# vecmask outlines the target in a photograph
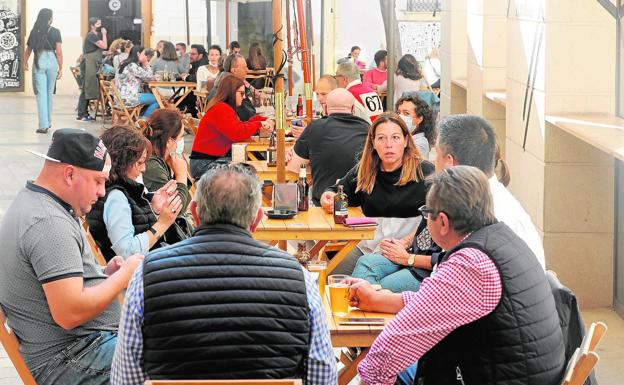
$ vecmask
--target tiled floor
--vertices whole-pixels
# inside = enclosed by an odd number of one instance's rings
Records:
[[[28,153],[26,149],[45,153],[52,133],[45,135],[34,133],[37,126],[36,108],[34,99],[29,97],[15,97],[3,94],[0,99],[0,219],[16,193],[24,186],[27,179],[33,179],[44,161]],[[582,312],[586,323],[601,320],[606,322],[609,328],[606,336],[598,350],[600,357],[596,372],[600,385],[619,385],[624,383],[624,320],[610,309],[593,309]],[[54,100],[53,128],[83,128],[96,135],[101,134],[101,122],[90,123],[76,122],[74,110],[77,98],[56,96]],[[4,350],[0,346],[0,385],[22,384]]]

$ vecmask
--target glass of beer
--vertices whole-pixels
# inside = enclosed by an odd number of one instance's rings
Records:
[[[328,284],[330,296],[330,305],[333,315],[344,316],[348,313],[348,306],[349,286],[347,282],[351,277],[347,275],[330,275],[328,278]]]
[[[319,291],[322,299],[325,294],[325,283],[327,279],[326,274],[327,265],[327,261],[319,260],[313,260],[308,262],[306,266],[308,270],[313,274],[317,275]]]

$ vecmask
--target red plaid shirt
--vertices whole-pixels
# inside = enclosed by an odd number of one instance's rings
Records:
[[[363,382],[369,385],[394,385],[397,374],[415,362],[453,330],[483,317],[492,312],[500,301],[502,289],[499,273],[495,265],[489,257],[481,251],[473,248],[465,248],[456,252],[446,261],[440,264],[431,277],[424,280],[418,292],[403,292],[404,307],[384,329],[374,342],[368,354],[358,367],[359,374]]]

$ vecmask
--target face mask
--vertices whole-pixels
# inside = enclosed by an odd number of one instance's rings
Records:
[[[175,153],[180,156],[183,154],[185,144],[184,139],[179,139],[181,140],[177,141]]]
[[[134,180],[137,182],[141,184],[143,184],[143,178],[142,173]]]
[[[406,124],[410,133],[414,132],[415,126],[413,123],[413,118],[408,116],[403,115],[399,115],[400,117]]]

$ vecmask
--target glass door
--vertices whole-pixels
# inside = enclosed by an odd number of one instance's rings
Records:
[[[89,0],[88,5],[88,17],[99,17],[102,21],[102,25],[108,30],[108,41],[109,43],[118,38],[122,38],[128,40],[132,40],[134,44],[142,44],[142,29],[141,0],[112,0],[108,1],[96,0]]]

